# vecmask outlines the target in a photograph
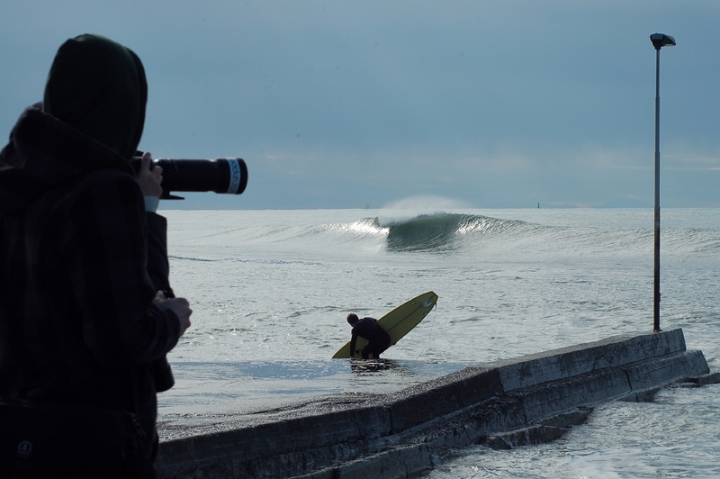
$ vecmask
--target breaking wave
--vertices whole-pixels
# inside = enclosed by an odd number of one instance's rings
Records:
[[[187,228],[182,243],[186,243],[195,253],[187,254],[177,251],[179,244],[175,244],[176,256],[198,261],[228,257],[246,259],[248,247],[263,252],[284,251],[288,260],[295,259],[297,251],[319,251],[326,255],[341,256],[347,252],[361,250],[373,254],[380,251],[440,254],[462,251],[475,252],[481,250],[496,255],[512,250],[514,255],[521,254],[533,257],[544,253],[564,256],[645,254],[653,246],[653,232],[651,226],[641,227],[636,224],[621,226],[589,222],[582,224],[542,224],[515,219],[504,219],[478,214],[437,212],[439,213],[388,217],[368,217],[336,223],[322,222],[313,225],[297,221],[268,225],[260,221],[233,227],[218,227],[216,223]],[[680,227],[663,229],[663,254],[695,252],[706,254],[720,254],[720,233],[712,229]],[[192,249],[194,244],[204,244],[199,257],[197,249]],[[264,253],[251,259],[256,262],[265,257]]]
[[[570,254],[629,254],[646,251],[652,247],[653,233],[650,228],[613,228],[589,226],[580,227],[543,225],[517,220],[502,219],[475,214],[435,213],[407,218],[366,218],[350,223],[331,226],[331,230],[342,233],[350,241],[371,238],[383,239],[388,252],[450,253],[459,249],[496,248],[502,249],[513,248],[520,252],[531,252],[535,254],[564,252]],[[671,254],[675,251],[694,251],[706,253],[720,253],[720,241],[715,230],[681,229],[666,229],[663,233],[666,252]]]
[[[431,215],[421,215],[405,221],[394,221],[388,224],[387,243],[388,250],[395,251],[436,251],[440,252],[451,251],[461,246],[463,238],[467,236],[484,236],[507,231],[525,223],[518,221],[502,220],[483,216],[446,213],[438,213]]]

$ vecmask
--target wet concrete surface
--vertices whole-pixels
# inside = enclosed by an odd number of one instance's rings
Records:
[[[432,467],[449,450],[479,443],[498,447],[559,436],[574,422],[587,416],[594,405],[611,400],[648,400],[659,387],[688,378],[708,378],[709,370],[702,352],[686,350],[682,329],[667,332],[614,337],[604,340],[483,365],[471,366],[399,389],[385,392],[327,394],[253,410],[179,415],[160,424],[162,441],[157,465],[160,478],[270,478],[345,479],[365,477],[406,478]]]

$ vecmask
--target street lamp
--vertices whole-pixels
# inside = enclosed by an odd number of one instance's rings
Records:
[[[659,191],[660,187],[660,163],[659,140],[659,108],[660,104],[659,95],[659,73],[660,49],[664,46],[675,46],[676,42],[672,36],[659,33],[654,33],[650,37],[652,43],[656,51],[656,87],[655,110],[655,189],[654,244],[655,248],[654,255],[654,323],[653,332],[660,332],[660,195]]]

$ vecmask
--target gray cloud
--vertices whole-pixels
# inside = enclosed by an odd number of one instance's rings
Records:
[[[240,198],[193,194],[176,207],[215,208],[335,208],[381,206],[410,197],[429,195],[452,199],[474,207],[534,207],[538,203],[572,206],[653,205],[654,54],[648,35],[660,30],[675,36],[679,46],[662,50],[662,117],[663,197],[665,206],[720,206],[720,196],[713,187],[720,179],[719,100],[713,91],[720,73],[720,48],[713,37],[720,15],[717,2],[621,1],[586,2],[550,1],[399,1],[337,2],[333,1],[101,2],[70,0],[49,3],[30,0],[17,3],[0,20],[0,68],[4,84],[0,96],[0,127],[8,133],[23,107],[41,97],[46,75],[57,47],[67,38],[87,31],[104,34],[133,48],[144,61],[150,84],[148,118],[142,147],[161,157],[188,158],[242,156],[250,166],[250,186]]]

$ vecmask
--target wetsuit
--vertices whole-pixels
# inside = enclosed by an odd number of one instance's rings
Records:
[[[352,329],[351,349],[351,357],[355,357],[355,347],[357,336],[367,340],[368,344],[363,348],[361,353],[363,359],[368,359],[371,353],[376,360],[390,345],[391,339],[387,332],[382,329],[374,318],[367,317],[359,320]]]

